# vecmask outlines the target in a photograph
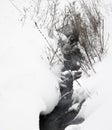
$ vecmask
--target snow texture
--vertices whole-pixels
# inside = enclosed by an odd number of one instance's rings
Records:
[[[44,61],[41,57],[43,53],[43,49],[47,44],[45,40],[34,26],[31,21],[26,19],[25,23],[23,28],[18,18],[20,14],[12,5],[9,0],[4,0],[0,2],[0,35],[1,33],[0,40],[0,130],[39,130],[39,114],[43,112],[44,114],[51,112],[56,105],[58,101],[60,96],[58,87],[58,83],[56,78],[51,72],[48,65]],[[74,88],[78,91],[77,95],[83,95],[79,100],[85,97],[85,91],[91,95],[84,104],[78,116],[81,117],[81,116],[85,118],[85,120],[82,124],[78,125],[72,125],[66,128],[66,130],[111,130],[112,128],[111,120],[112,114],[112,105],[111,101],[112,95],[112,87],[111,89],[112,83],[111,79],[112,67],[112,55],[111,36],[112,20],[110,16],[112,15],[111,8],[112,3],[111,0],[102,0],[101,10],[104,15],[105,21],[105,42],[107,41],[108,33],[109,31],[110,37],[107,43],[110,43],[108,53],[101,63],[96,64],[95,69],[97,73],[88,78],[83,78],[79,80],[80,84],[85,88],[76,87],[78,83],[74,82]],[[62,9],[64,5],[62,0]]]
[[[34,26],[31,21],[26,19],[25,25],[22,27],[19,19],[19,15],[18,10],[16,10],[8,0],[3,0],[5,1],[0,1],[0,35],[1,33],[0,40],[0,130],[39,130],[39,113],[44,113],[45,114],[51,112],[58,102],[60,95],[58,88],[58,82],[56,78],[52,72],[49,69],[48,65],[41,57],[43,53],[43,49],[47,44],[45,40]]]
[[[112,69],[112,47],[111,43],[112,39],[112,29],[111,31],[112,25],[111,26],[112,21],[112,18],[109,16],[112,16],[111,8],[112,6],[112,2],[109,0],[108,1],[104,0],[103,0],[101,5],[100,6],[103,16],[104,14],[105,23],[104,28],[105,26],[104,39],[105,43],[107,44],[108,50],[106,55],[102,61],[102,62],[97,63],[94,67],[96,72],[96,74],[92,74],[92,76],[87,78],[87,77],[79,79],[78,81],[79,81],[85,91],[87,91],[90,96],[91,97],[87,99],[82,108],[78,116],[79,117],[84,117],[85,119],[85,120],[82,124],[78,125],[72,125],[67,127],[66,130],[111,130],[112,128],[111,120],[112,114],[112,101],[111,103],[112,95],[112,81],[111,77]],[[74,87],[78,86],[77,85],[74,81]],[[109,38],[108,36],[109,34]],[[109,43],[106,43],[107,42]]]

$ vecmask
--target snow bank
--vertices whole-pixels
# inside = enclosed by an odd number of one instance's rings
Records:
[[[108,53],[101,63],[96,64],[95,68],[96,72],[96,74],[93,74],[91,77],[87,78],[83,78],[79,80],[84,90],[83,92],[87,91],[90,96],[86,101],[83,106],[78,116],[76,117],[81,117],[85,118],[85,120],[82,124],[78,125],[72,125],[66,128],[66,130],[103,130],[111,130],[112,128],[111,120],[112,114],[112,101],[111,103],[112,95],[112,78],[111,80],[112,68],[112,48],[109,49]],[[82,94],[81,98],[85,97],[85,96],[82,92]],[[74,83],[74,87],[78,86],[76,85],[78,84]],[[80,97],[79,100],[81,100]],[[81,87],[80,89],[82,89]]]
[[[30,22],[32,21],[26,21],[26,23],[24,27],[22,27],[18,19],[19,18],[19,14],[17,10],[13,7],[10,1],[5,0],[0,2],[0,35],[1,33],[0,40],[0,130],[39,130],[39,116],[40,112],[47,113],[51,112],[58,102],[59,98],[58,82],[57,82],[56,78],[51,72],[48,65],[44,61],[41,57],[43,53],[43,49],[46,45],[46,42],[41,35],[34,27],[34,25]]]
[[[94,67],[96,72],[96,74],[92,74],[91,76],[92,77],[79,79],[79,81],[82,86],[86,90],[87,90],[90,95],[90,96],[84,104],[78,116],[79,117],[84,117],[85,119],[85,120],[82,124],[78,125],[72,125],[66,128],[66,130],[111,130],[112,128],[111,120],[112,114],[112,101],[111,103],[112,95],[112,81],[111,77],[112,71],[112,43],[111,45],[112,37],[112,29],[111,31],[112,26],[111,24],[112,19],[111,17],[112,13],[110,9],[111,9],[112,2],[103,0],[102,3],[101,9],[105,19],[105,40],[105,44],[107,44],[108,50],[108,52],[102,61],[102,62],[97,63]],[[78,86],[76,85],[78,84],[74,83],[74,87]],[[109,38],[108,36],[109,33]],[[109,6],[106,6],[107,5]]]

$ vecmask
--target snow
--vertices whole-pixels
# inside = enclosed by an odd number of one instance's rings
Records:
[[[112,56],[111,52],[112,47],[108,52],[108,53],[101,63],[99,63],[95,66],[96,74],[93,74],[91,77],[87,78],[83,78],[79,80],[79,81],[84,88],[83,89],[88,91],[90,95],[90,96],[86,101],[83,106],[78,116],[76,117],[81,117],[85,118],[85,120],[82,124],[78,125],[72,125],[67,127],[66,130],[103,130],[111,130],[112,128],[111,120],[112,114],[112,101],[111,103],[112,95],[112,87],[111,89],[112,83],[111,79],[112,67],[111,69],[112,63],[112,59],[111,61]],[[83,93],[81,98],[85,98],[85,94],[84,96]],[[78,86],[76,85],[78,84],[74,83],[74,87]],[[79,96],[79,100],[81,100],[80,98]]]
[[[14,8],[10,2],[10,1],[5,0],[0,2],[0,55],[0,130],[39,130],[39,113],[44,113],[45,114],[51,112],[58,102],[60,97],[57,77],[49,69],[48,65],[42,58],[40,58],[44,56],[44,49],[47,44],[45,40],[34,26],[30,20],[26,18],[24,26],[22,26],[19,20],[20,14],[17,9]],[[111,1],[104,0],[104,4],[101,6],[102,12],[105,16],[105,42],[107,41],[108,33],[109,31],[110,37],[107,43],[110,43],[108,47],[109,48],[108,53],[103,60],[95,65],[96,74],[93,73],[91,77],[82,78],[78,80],[83,87],[78,86],[76,82],[74,82],[75,95],[80,101],[88,95],[88,97],[81,110],[77,117],[84,117],[85,121],[79,125],[72,125],[66,128],[66,130],[112,130],[111,120],[112,112],[111,113],[112,107],[111,99],[112,97],[112,90],[111,88],[112,84],[111,79],[112,67],[112,53],[111,36],[112,20],[110,16],[112,14],[110,5],[112,5]],[[57,72],[56,75],[60,75],[59,66],[55,66],[53,72]],[[77,109],[77,104],[72,107]],[[61,5],[63,9],[66,3]],[[28,8],[30,3],[27,3]]]
[[[49,69],[48,64],[40,57],[43,56],[43,49],[47,44],[45,40],[34,26],[31,21],[26,19],[25,25],[22,28],[19,18],[19,13],[12,5],[9,1],[5,0],[0,2],[0,35],[1,33],[0,40],[0,130],[39,130],[39,113],[44,113],[45,114],[51,112],[58,102],[60,95],[58,88],[58,83],[57,79],[53,73]]]
[[[66,130],[111,130],[112,128],[111,120],[112,114],[112,101],[111,103],[112,95],[112,81],[111,77],[112,71],[112,48],[111,41],[112,41],[111,37],[112,32],[111,31],[112,26],[111,23],[112,20],[110,16],[112,15],[111,8],[112,2],[110,1],[102,1],[102,6],[100,7],[104,9],[101,10],[104,16],[105,22],[105,40],[105,44],[107,44],[108,49],[107,53],[104,57],[102,61],[103,62],[99,62],[94,66],[96,73],[92,73],[91,77],[84,77],[78,80],[82,86],[84,90],[89,91],[87,92],[91,95],[90,96],[86,101],[83,106],[79,114],[76,118],[78,117],[82,117],[86,119],[85,120],[82,124],[76,125],[71,125],[66,128]],[[74,82],[74,87],[78,88],[76,82]],[[86,96],[82,95],[85,96],[81,98],[83,98]],[[109,34],[109,39],[108,37]],[[103,8],[104,6],[105,8]],[[109,43],[106,43],[107,42]]]

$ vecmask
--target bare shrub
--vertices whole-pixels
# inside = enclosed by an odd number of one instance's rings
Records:
[[[94,63],[99,60],[101,61],[102,59],[102,57],[105,51],[104,40],[104,22],[103,17],[100,12],[97,5],[99,3],[91,2],[91,6],[88,5],[82,0],[80,2],[81,9],[82,8],[81,12],[79,11],[78,13],[76,10],[75,1],[73,5],[73,3],[69,3],[67,7],[66,5],[64,12],[62,13],[63,15],[63,20],[62,20],[58,23],[54,25],[57,32],[60,32],[66,36],[68,40],[68,44],[70,40],[74,40],[72,46],[77,45],[80,49],[83,57],[80,61],[81,63],[81,67],[84,72],[87,72],[88,69],[92,69],[95,73],[95,71],[93,67]],[[62,40],[59,40],[60,44],[59,45],[63,44]],[[63,46],[59,47],[62,48],[62,47]],[[59,38],[61,39],[61,37]],[[57,27],[59,28],[56,28]]]
[[[78,11],[77,8],[76,2],[68,3],[62,11],[59,7],[60,3],[59,0],[40,0],[34,1],[30,0],[28,1],[32,4],[27,8],[23,9],[25,19],[27,14],[32,11],[31,15],[31,19],[34,21],[35,25],[41,34],[48,44],[47,49],[47,58],[51,66],[59,62],[63,62],[65,60],[63,54],[63,49],[64,45],[69,46],[68,48],[74,49],[74,46],[77,46],[80,50],[83,58],[80,59],[80,63],[82,69],[86,74],[88,69],[90,69],[94,70],[93,66],[95,62],[99,60],[101,61],[102,57],[105,52],[104,37],[104,22],[103,17],[100,12],[98,6],[99,2],[101,1],[94,1],[90,0],[91,6],[90,6],[83,0],[78,1],[80,8]],[[52,42],[48,40],[51,38],[53,39],[54,39],[54,31],[57,32],[58,36],[58,42],[55,48],[53,47]],[[48,32],[48,35],[50,38],[46,38],[46,36],[44,36],[42,31],[41,28],[47,28]],[[61,35],[61,34],[65,35],[66,39],[64,41]],[[45,8],[43,8],[43,5],[45,5]],[[64,51],[68,51],[66,48]],[[14,6],[16,5],[13,2]],[[26,10],[28,11],[26,13],[25,9]]]

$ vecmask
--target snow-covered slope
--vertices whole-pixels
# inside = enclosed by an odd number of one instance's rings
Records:
[[[85,120],[82,124],[78,125],[72,125],[66,128],[66,130],[111,130],[112,128],[111,120],[112,114],[112,101],[111,103],[112,95],[112,80],[111,76],[112,72],[112,42],[111,44],[112,38],[112,18],[112,14],[111,10],[112,6],[112,2],[109,0],[108,1],[104,0],[102,2],[101,10],[104,16],[105,24],[104,28],[105,28],[104,32],[105,36],[105,44],[107,44],[108,50],[106,55],[102,61],[102,62],[97,63],[94,67],[96,72],[96,74],[92,74],[91,77],[87,78],[83,78],[79,80],[79,81],[84,88],[90,92],[87,94],[90,94],[90,98],[88,98],[83,107],[79,115],[77,116],[81,116],[85,118]],[[77,86],[76,82],[75,84],[74,82],[74,87]],[[107,42],[109,43],[106,43]]]
[[[83,106],[82,109],[79,114],[78,117],[84,117],[85,119],[85,120],[82,124],[78,125],[74,125],[68,126],[69,127],[65,129],[68,130],[111,130],[112,128],[111,120],[112,114],[112,101],[111,103],[112,95],[112,80],[111,76],[112,72],[112,50],[111,46],[110,46],[107,54],[103,60],[95,66],[96,74],[93,74],[91,77],[87,78],[83,78],[79,80],[84,90],[86,90],[90,96],[86,101]],[[82,99],[83,97],[84,96],[85,96],[83,92],[85,92],[86,91],[82,91],[81,96]],[[76,85],[78,84],[74,83],[74,87],[78,86]],[[79,88],[79,90],[82,89],[82,88]]]
[[[23,27],[22,28],[21,24],[18,19],[19,18],[19,14],[18,12],[12,5],[9,0],[0,1],[0,57],[0,130],[38,130],[39,128],[38,119],[39,121],[39,116],[40,112],[47,113],[49,113],[54,108],[57,103],[59,99],[58,83],[55,76],[50,71],[48,66],[41,57],[43,51],[42,49],[46,46],[46,42],[38,31],[36,30],[31,22],[27,20],[25,26]]]
[[[41,35],[34,27],[31,21],[26,20],[23,28],[18,20],[20,13],[12,5],[9,0],[4,0],[0,2],[0,35],[1,33],[0,40],[0,130],[39,130],[39,116],[40,112],[46,113],[50,112],[54,108],[57,103],[59,99],[58,83],[55,76],[51,72],[48,66],[41,57],[43,53],[43,49],[46,45],[46,42]],[[112,65],[112,59],[111,61],[112,56],[111,51],[112,53],[112,47],[110,43],[110,49],[107,56],[103,60],[101,63],[96,64],[95,69],[97,73],[92,75],[90,78],[82,79],[79,81],[83,86],[84,88],[89,90],[89,92],[93,93],[90,98],[86,101],[81,111],[79,116],[85,116],[85,122],[79,125],[75,126],[71,126],[66,129],[71,130],[112,130],[111,120],[112,112],[111,113],[112,107],[111,99],[112,97],[112,91],[111,87],[112,85],[111,81]],[[110,16],[112,12],[106,13],[111,10],[110,6],[112,2],[107,2],[104,4],[109,6],[108,7],[102,6],[101,8],[105,7],[105,41],[107,40],[108,32],[109,30],[111,35],[111,27],[112,20]],[[108,42],[111,43],[111,37]],[[78,84],[74,84],[74,86]]]
[[[80,81],[87,90],[87,87],[90,92],[95,92],[90,96],[92,97],[88,98],[83,107],[79,115],[78,114],[79,118],[81,116],[85,118],[85,120],[82,124],[78,125],[72,125],[65,129],[68,130],[111,130],[112,128],[111,120],[112,114],[112,101],[111,103],[112,95],[112,81],[111,76],[112,70],[111,65],[112,67],[112,54],[108,53],[108,54],[103,61],[96,66],[96,69],[97,73],[89,78],[85,80],[85,79],[81,81],[80,79]]]

